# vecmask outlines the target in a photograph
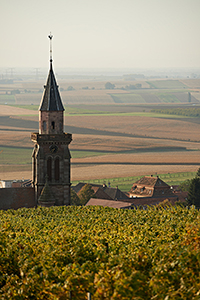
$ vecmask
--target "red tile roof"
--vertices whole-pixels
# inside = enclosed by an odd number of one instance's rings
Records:
[[[86,206],[92,205],[93,206],[101,206],[105,207],[120,208],[118,209],[122,208],[126,208],[131,207],[131,202],[119,201],[112,200],[100,199],[92,198],[87,202]]]
[[[89,183],[96,194],[96,197],[99,198],[103,197],[102,199],[108,199],[118,200],[125,199],[129,199],[129,197],[124,193],[116,187],[116,188],[104,186],[105,185],[101,185]],[[80,192],[84,187],[87,183],[82,183],[80,182],[74,187],[71,188],[78,194],[80,193]]]
[[[104,192],[103,188],[99,187],[92,186],[93,191],[94,190],[96,198],[102,199],[113,200],[106,192]]]
[[[166,198],[166,197],[161,198],[157,197],[153,198],[155,197],[140,197],[138,198],[133,198],[131,199],[132,203],[132,205],[137,206],[147,206],[156,205],[164,201],[165,200],[169,200],[173,205],[174,203],[177,199],[176,197],[170,197]]]
[[[143,177],[134,183],[129,193],[130,196],[145,197],[160,197],[164,198],[168,197],[172,197],[174,196],[173,192],[168,184],[167,184],[158,177],[146,176]]]
[[[158,177],[149,176],[145,176],[143,177],[134,183],[135,184],[141,186],[155,187],[156,186],[169,187],[169,185],[167,184],[157,176]]]

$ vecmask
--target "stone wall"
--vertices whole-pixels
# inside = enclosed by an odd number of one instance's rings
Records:
[[[20,187],[18,188],[1,188],[0,191],[0,209],[6,210],[9,209],[17,209],[23,207],[29,208],[34,207],[36,206],[34,190],[35,189],[31,187],[27,187],[25,188]]]

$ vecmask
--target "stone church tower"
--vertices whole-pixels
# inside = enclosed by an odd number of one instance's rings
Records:
[[[35,145],[32,156],[32,183],[35,190],[35,195],[37,202],[44,187],[47,180],[52,194],[55,198],[54,205],[70,205],[70,158],[71,158],[68,146],[72,140],[72,135],[63,131],[63,115],[64,109],[53,70],[52,61],[52,37],[51,33],[49,37],[50,41],[50,68],[46,84],[44,87],[44,91],[39,110],[39,133],[32,133],[31,138]]]

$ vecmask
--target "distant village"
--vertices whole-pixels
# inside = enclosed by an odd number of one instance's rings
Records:
[[[184,204],[187,199],[187,192],[180,191],[179,186],[170,186],[158,177],[159,176],[145,176],[133,183],[131,190],[123,193],[118,187],[112,187],[105,184],[102,185],[98,184],[91,184],[80,182],[75,186],[71,186],[71,194],[70,205],[96,205],[108,207],[124,209],[145,208],[149,206],[174,205],[178,203],[182,203]],[[6,210],[9,209],[17,209],[23,207],[29,208],[33,207],[42,206],[47,207],[55,205],[54,195],[52,194],[48,181],[44,186],[43,190],[39,199],[35,199],[34,190],[32,186],[32,180],[5,180],[7,181],[0,180],[0,209]],[[86,196],[83,202],[78,198],[85,192]]]

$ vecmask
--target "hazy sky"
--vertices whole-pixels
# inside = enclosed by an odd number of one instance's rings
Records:
[[[51,30],[53,37],[53,58],[55,67],[78,68],[177,68],[183,67],[187,68],[200,67],[200,0],[33,0],[0,0],[0,67],[48,67],[49,61],[49,42],[47,36]]]

